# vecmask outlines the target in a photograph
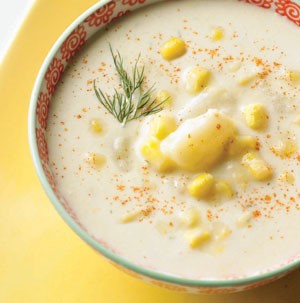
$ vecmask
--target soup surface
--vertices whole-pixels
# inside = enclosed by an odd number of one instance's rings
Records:
[[[81,222],[93,237],[102,241],[124,258],[147,268],[177,276],[192,278],[225,278],[257,274],[277,267],[300,252],[298,233],[300,225],[300,180],[299,171],[300,157],[297,144],[300,134],[299,98],[300,82],[300,29],[284,18],[269,11],[237,1],[165,1],[148,7],[122,18],[94,37],[68,65],[52,99],[47,129],[47,136],[50,164],[60,190]],[[155,88],[148,94],[155,103],[143,107],[140,112],[150,111],[148,115],[120,121],[102,105],[93,87],[112,97],[116,88],[120,95],[124,94],[113,60],[110,45],[115,56],[119,50],[125,69],[130,77],[135,64],[139,76],[144,65],[144,82],[131,97],[135,105],[153,84]]]

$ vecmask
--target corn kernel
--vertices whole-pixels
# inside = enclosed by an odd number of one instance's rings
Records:
[[[238,227],[247,227],[250,223],[251,220],[253,216],[252,217],[252,213],[248,212],[244,213],[238,218],[236,223]]]
[[[221,40],[224,36],[224,30],[220,27],[216,27],[218,28],[214,28],[211,33],[211,37],[210,35],[212,41],[217,41]]]
[[[259,145],[257,139],[251,136],[239,136],[235,138],[234,139],[230,144],[228,148],[228,153],[230,156],[234,156],[239,155],[250,150],[257,149]]]
[[[170,221],[158,221],[155,225],[155,226],[157,230],[160,234],[165,235],[171,232],[173,228],[173,225],[170,225]]]
[[[295,122],[299,127],[300,125],[300,113],[296,118]]]
[[[199,212],[194,208],[190,208],[181,214],[181,221],[185,226],[189,228],[197,226],[200,220]]]
[[[231,231],[227,226],[225,226],[216,234],[215,239],[218,241],[223,240],[227,238],[228,238],[228,236],[232,233],[232,229]]]
[[[250,128],[255,129],[261,129],[266,127],[267,125],[268,119],[268,115],[265,107],[261,104],[250,104],[243,109],[243,113],[247,124]]]
[[[90,128],[92,132],[99,134],[103,132],[103,128],[99,119],[94,119],[90,121]]]
[[[289,158],[297,152],[297,143],[292,140],[288,140],[284,142],[282,141],[281,141],[274,147],[272,149],[276,155],[282,158]]]
[[[295,179],[293,174],[289,172],[285,171],[287,172],[282,173],[278,178],[279,181],[286,182],[284,183],[294,184]]]
[[[245,191],[247,189],[249,181],[250,181],[249,174],[245,171],[240,169],[236,169],[232,171],[233,183],[238,186],[241,190]]]
[[[163,104],[164,108],[165,106],[169,107],[172,106],[173,102],[173,99],[171,95],[168,91],[164,90],[159,90],[156,95],[155,102],[156,100],[156,104],[161,104],[163,102],[162,106]]]
[[[164,59],[169,61],[177,58],[185,54],[186,52],[186,45],[183,39],[175,37],[173,37],[168,41],[161,47],[160,52],[162,56]]]
[[[161,115],[163,116],[158,116],[154,118],[151,122],[150,129],[150,134],[159,140],[163,140],[165,138],[171,133],[176,130],[177,127],[175,118],[171,115]]]
[[[204,174],[200,174],[197,178],[192,181],[188,187],[188,190],[191,195],[192,196],[198,199],[201,199],[208,198],[211,193],[212,193],[214,186],[214,179],[212,175],[207,173],[202,173]]]
[[[187,232],[186,232],[184,236],[186,240],[190,247],[191,248],[197,248],[202,245],[204,244],[211,239],[211,234],[207,231],[199,229],[195,229],[197,230],[190,230]]]
[[[258,158],[255,154],[251,153],[247,153],[242,159],[242,164],[247,167],[250,172],[255,179],[255,180],[260,181],[265,181],[269,180],[272,176],[273,175],[272,168],[268,165],[261,159]]]
[[[194,68],[190,70],[189,70],[186,76],[185,82],[186,86],[186,90],[190,93],[193,94],[201,92],[207,85],[210,77],[210,73],[208,70],[199,68]]]
[[[239,61],[235,61],[233,62],[229,65],[228,71],[229,70],[231,72],[237,72],[241,67],[241,62]]]
[[[88,153],[86,157],[86,162],[93,167],[99,169],[105,164],[106,160],[106,159],[103,155],[95,153]]]
[[[300,82],[300,72],[298,71],[291,71],[287,74],[289,74],[289,77],[291,81],[295,84],[299,84]]]
[[[132,222],[138,218],[140,214],[140,211],[136,211],[136,212],[129,213],[124,215],[121,219],[121,222],[124,223],[128,223]]]
[[[234,193],[234,192],[231,186],[228,182],[221,180],[219,181],[217,181],[215,185],[216,192],[221,193],[223,195],[224,195],[229,198],[233,197]]]
[[[251,136],[240,136],[237,138],[239,143],[242,148],[249,149],[254,149],[258,148],[259,144],[256,138]]]
[[[159,172],[163,172],[162,173],[171,171],[174,167],[174,163],[166,156],[161,152],[160,147],[160,141],[155,138],[151,138],[142,145],[140,149],[141,153],[144,157],[149,163],[152,166]]]
[[[246,86],[247,85],[254,80],[257,76],[257,74],[255,73],[251,74],[245,75],[240,75],[237,80],[238,84],[242,86]]]

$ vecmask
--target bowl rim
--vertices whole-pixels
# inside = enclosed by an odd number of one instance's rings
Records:
[[[197,279],[190,279],[152,270],[137,264],[117,254],[97,241],[75,222],[75,221],[65,209],[55,194],[48,181],[43,169],[41,160],[39,156],[36,137],[36,111],[39,93],[41,89],[44,77],[53,59],[63,43],[77,26],[84,22],[85,19],[97,10],[113,0],[103,0],[93,5],[73,21],[59,37],[51,48],[43,62],[36,79],[34,85],[30,101],[28,116],[28,136],[31,155],[37,175],[42,186],[52,204],[59,214],[71,229],[85,242],[105,257],[117,264],[141,275],[158,281],[190,287],[213,288],[224,288],[241,286],[245,286],[259,282],[267,281],[273,278],[278,278],[296,269],[300,266],[300,260],[299,258],[287,264],[278,267],[269,271],[245,277],[229,279],[206,279],[201,278]]]

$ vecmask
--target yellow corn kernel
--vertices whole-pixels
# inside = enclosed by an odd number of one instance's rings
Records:
[[[202,245],[204,244],[211,239],[211,233],[210,233],[207,231],[201,229],[197,229],[195,230],[190,230],[186,232],[184,236],[186,240],[190,247],[191,248],[197,248]]]
[[[228,147],[228,153],[230,156],[234,156],[239,155],[250,150],[257,149],[259,146],[259,144],[256,138],[251,136],[239,136],[235,138],[234,138],[232,142],[231,141]]]
[[[244,75],[239,76],[237,80],[238,84],[242,86],[246,86],[247,85],[254,80],[257,76],[257,74],[255,73],[252,74]]]
[[[163,172],[162,173],[171,171],[174,167],[174,163],[160,151],[160,141],[155,138],[151,138],[142,145],[140,149],[141,153],[145,159],[147,161],[148,161],[151,166],[159,172]]]
[[[226,181],[221,180],[216,182],[215,187],[216,192],[221,193],[223,195],[224,195],[229,198],[233,197],[234,193],[234,192],[231,185]]]
[[[187,91],[192,94],[198,93],[202,91],[207,85],[210,77],[210,73],[209,70],[204,69],[200,68],[194,68],[190,70],[189,70],[186,76],[185,82],[186,88]]]
[[[295,84],[299,84],[300,82],[300,71],[291,71],[289,72],[288,72],[290,80]]]
[[[210,197],[209,196],[212,192],[214,188],[214,179],[212,175],[207,173],[202,173],[195,179],[189,184],[188,189],[189,193],[194,197],[198,199],[202,199]]]
[[[171,133],[176,130],[177,126],[175,118],[171,115],[163,115],[155,117],[154,117],[152,121],[151,120],[150,130],[150,134],[159,140],[163,140],[165,138]]]
[[[99,169],[105,164],[106,160],[106,159],[103,155],[95,153],[88,153],[86,158],[86,162],[93,167]]]
[[[183,39],[177,37],[173,37],[168,41],[161,47],[160,52],[162,56],[164,59],[169,61],[177,58],[185,54],[186,52],[186,45]]]
[[[163,102],[162,106],[168,106],[168,107],[172,106],[173,102],[173,100],[172,96],[168,91],[164,90],[159,90],[156,95],[155,101],[157,105]]]
[[[90,128],[92,132],[99,134],[103,132],[103,128],[99,119],[92,119],[90,122]]]
[[[259,144],[256,138],[251,136],[240,136],[237,138],[238,142],[242,148],[249,149],[254,149],[258,148]]]
[[[139,212],[141,211],[138,211],[130,213],[124,215],[121,219],[121,222],[124,223],[128,223],[132,222],[138,218],[141,213]]]
[[[295,120],[295,122],[299,127],[300,125],[300,115],[299,113]]]
[[[261,104],[250,104],[243,109],[243,113],[247,124],[250,128],[255,129],[261,129],[266,127],[269,118],[267,112],[266,108]]]
[[[200,220],[200,218],[199,213],[196,208],[190,208],[182,213],[180,218],[182,223],[187,227],[190,228],[197,226]]]
[[[278,178],[279,181],[286,182],[284,183],[294,184],[295,179],[293,174],[289,172],[285,171],[287,172],[282,173]]]
[[[214,28],[211,33],[211,37],[210,35],[212,41],[217,41],[221,40],[224,36],[224,30],[220,27],[216,27],[218,28]]]
[[[265,181],[269,180],[272,176],[273,175],[272,168],[268,165],[261,159],[256,156],[255,154],[251,153],[247,153],[242,159],[242,164],[246,167],[247,167],[250,172],[256,181]]]
[[[215,239],[218,241],[226,239],[232,232],[232,230],[231,230],[226,226],[225,226],[216,234]]]
[[[282,158],[289,158],[297,152],[297,143],[292,140],[286,140],[285,142],[281,141],[274,147],[272,149],[276,155]]]

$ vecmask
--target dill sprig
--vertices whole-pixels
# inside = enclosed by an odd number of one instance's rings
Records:
[[[124,126],[129,122],[138,118],[154,114],[159,112],[163,109],[162,104],[167,101],[167,99],[157,104],[156,99],[152,97],[155,84],[145,91],[143,91],[143,86],[145,78],[144,73],[145,66],[139,67],[138,65],[140,58],[140,53],[136,60],[130,75],[128,73],[125,69],[123,59],[118,50],[115,54],[110,45],[110,51],[113,59],[114,65],[120,80],[121,87],[121,91],[118,91],[115,87],[113,96],[108,95],[99,88],[97,88],[94,79],[94,90],[97,97],[100,102],[106,109],[109,112]]]

